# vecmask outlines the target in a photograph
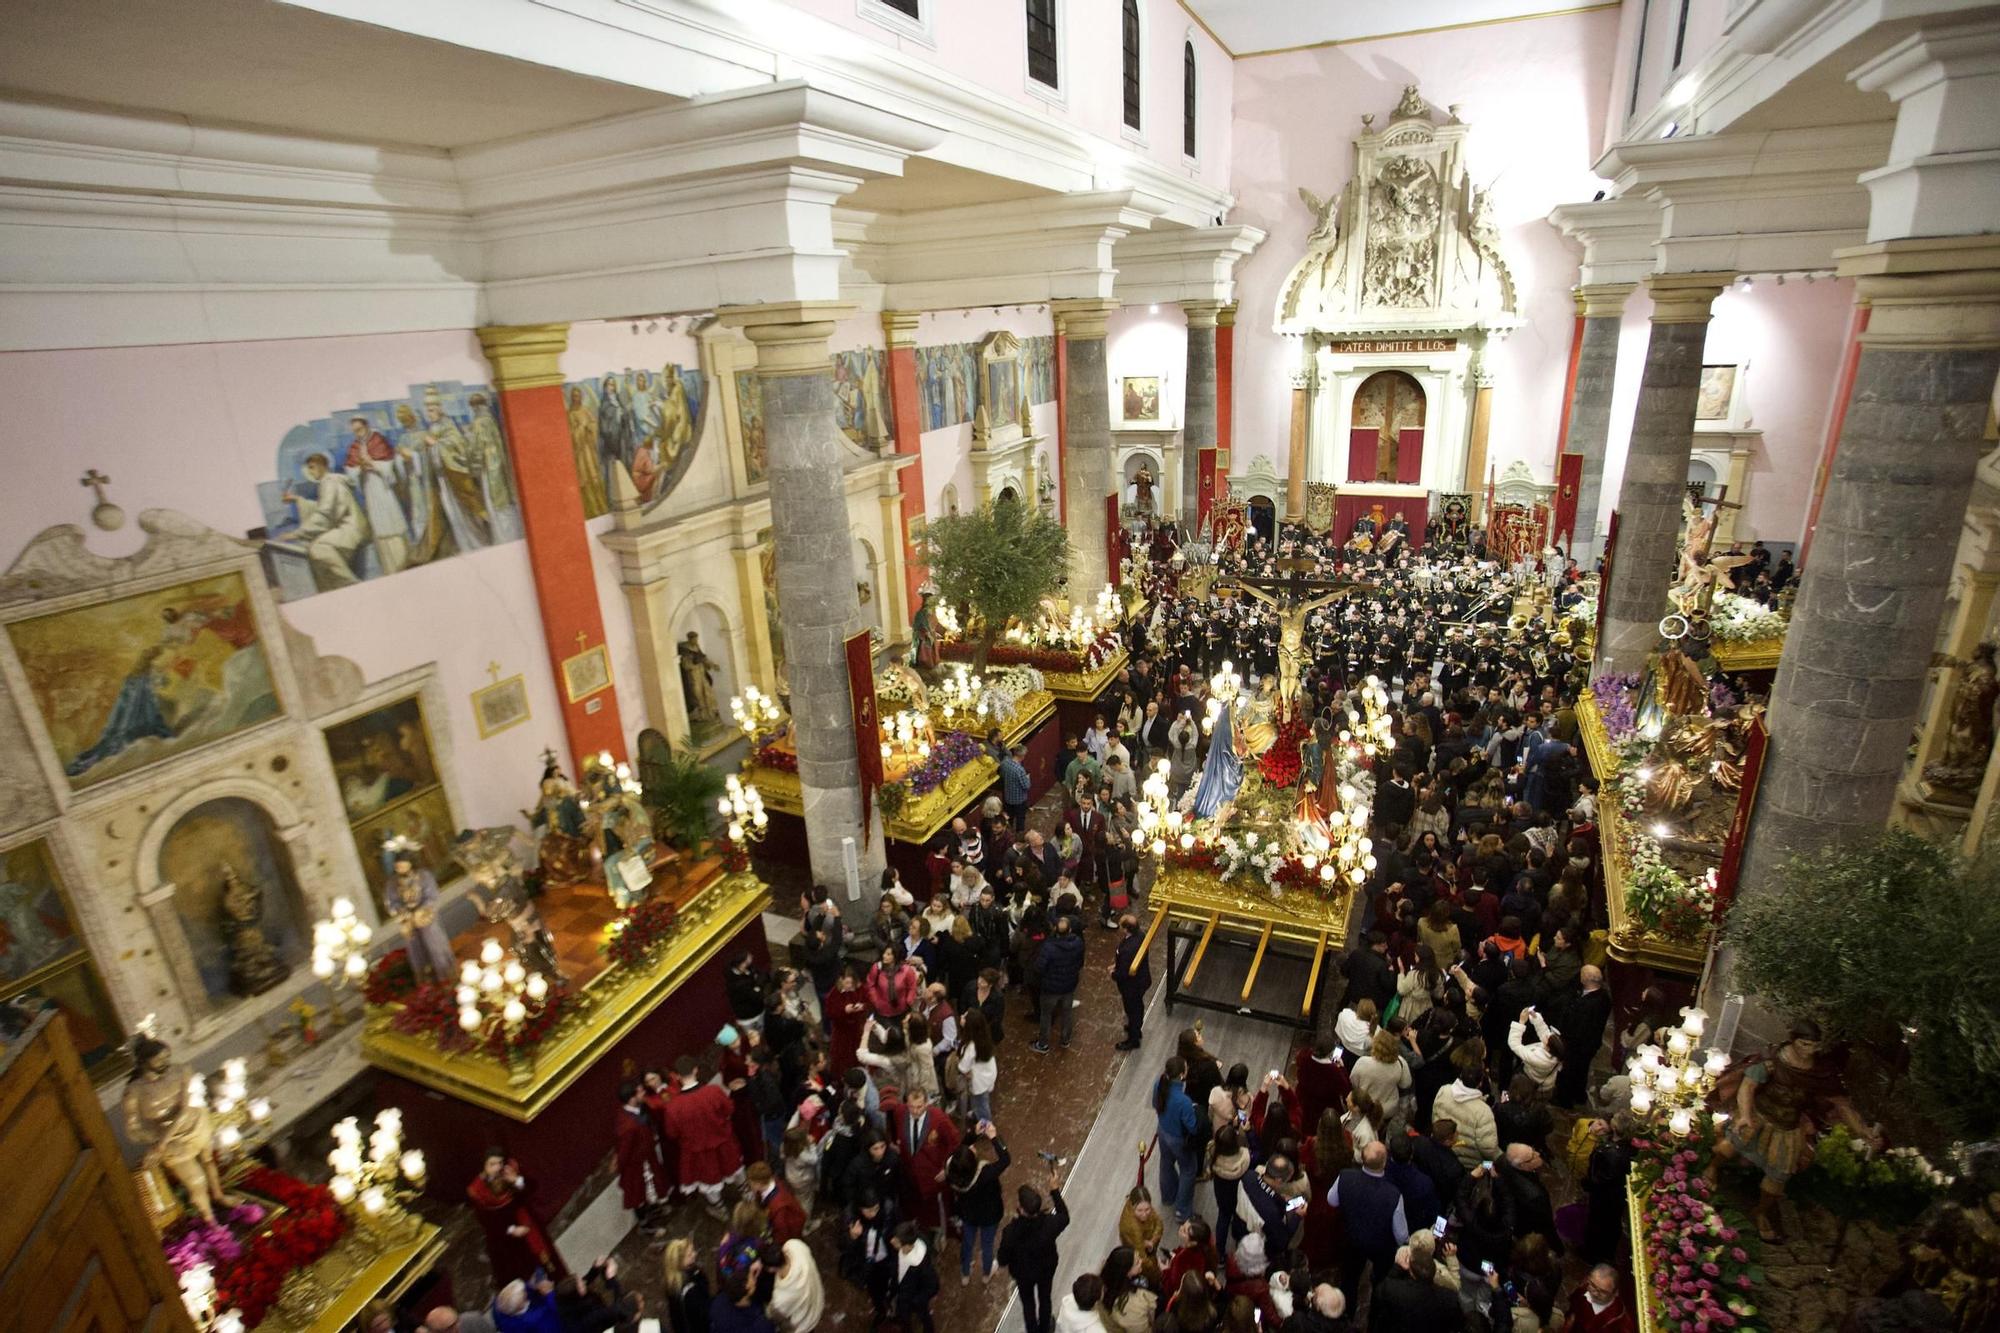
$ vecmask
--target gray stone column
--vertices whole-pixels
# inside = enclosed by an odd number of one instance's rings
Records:
[[[1186,378],[1180,492],[1180,521],[1184,531],[1193,532],[1198,520],[1201,451],[1217,447],[1217,382],[1216,329],[1222,301],[1183,301],[1181,305],[1187,320]]]
[[[1938,629],[2000,365],[2000,237],[1878,243],[1842,253],[1840,273],[1857,278],[1857,297],[1873,307],[1769,709],[1770,746],[1744,854],[1739,896],[1771,891],[1776,869],[1792,854],[1880,833],[1890,816],[1912,734],[1920,719],[1925,679]],[[1730,957],[1724,949],[1710,991],[1718,999],[1730,990]]]
[[[1617,507],[1620,517],[1604,623],[1600,628],[1597,655],[1598,671],[1638,672],[1657,642],[1657,624],[1667,611],[1667,593],[1673,579],[1691,449],[1704,344],[1711,303],[1733,278],[1733,274],[1710,272],[1651,276],[1646,282],[1654,301],[1653,321]]]
[[[1597,528],[1622,313],[1627,297],[1636,284],[1610,283],[1579,286],[1575,291],[1577,310],[1583,323],[1564,452],[1582,455],[1572,552],[1584,566],[1600,551]]]
[[[1068,593],[1072,603],[1089,607],[1109,579],[1105,498],[1117,492],[1110,428],[1109,382],[1105,346],[1107,319],[1118,303],[1102,299],[1078,299],[1052,302],[1059,332],[1065,339],[1067,366],[1064,384],[1066,399],[1062,468],[1067,508],[1066,523],[1073,548]]]
[[[855,839],[863,891],[871,910],[884,855],[880,819],[873,820],[867,844],[862,844],[862,807],[843,641],[861,627],[853,562],[853,544],[842,477],[844,442],[837,425],[827,342],[836,322],[853,308],[837,302],[792,302],[721,309],[723,323],[740,328],[758,349],[758,374],[762,389],[779,606],[787,653],[791,707],[811,868],[816,883],[836,889],[845,884],[843,839]]]

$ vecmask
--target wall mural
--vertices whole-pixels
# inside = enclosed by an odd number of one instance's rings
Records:
[[[765,480],[768,474],[768,458],[760,380],[755,370],[735,372],[735,379],[746,482],[754,485]]]
[[[290,429],[276,451],[277,480],[257,484],[266,526],[247,535],[261,543],[267,578],[287,602],[473,550],[517,540],[524,534],[511,464],[490,387],[445,381],[411,386],[407,399],[368,401]]]
[[[6,627],[58,758],[73,787],[81,789],[194,749],[278,716],[280,707],[243,577],[231,573],[14,622]]]
[[[1055,338],[1051,335],[1021,338],[1020,363],[1022,368],[1023,390],[1031,404],[1044,404],[1055,401],[1056,393],[1054,359]]]
[[[766,528],[760,531],[757,537],[762,591],[774,675],[778,694],[788,693],[783,625],[778,600],[778,574],[773,529]]]
[[[587,519],[609,512],[612,462],[624,462],[644,506],[668,496],[692,464],[707,400],[705,373],[670,363],[658,370],[628,369],[564,385],[572,438]]]
[[[893,412],[887,387],[886,353],[880,348],[866,347],[834,354],[831,359],[837,418],[840,428],[854,444],[878,451],[894,434]]]
[[[924,430],[931,431],[963,424],[971,420],[976,404],[978,380],[978,343],[965,342],[918,348],[916,356],[918,385],[924,412]]]

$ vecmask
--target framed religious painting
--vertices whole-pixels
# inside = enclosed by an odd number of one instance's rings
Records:
[[[240,573],[227,573],[17,620],[6,627],[55,755],[73,789],[80,790],[176,757],[279,717],[282,709],[248,589]]]
[[[441,785],[428,788],[394,802],[368,818],[350,824],[365,877],[379,905],[386,908],[382,896],[385,880],[382,858],[382,847],[389,838],[407,837],[421,845],[424,864],[433,872],[441,885],[447,884],[461,872],[452,854],[458,828],[447,793]]]
[[[477,690],[470,696],[480,738],[485,739],[530,720],[530,707],[524,675],[517,675]]]
[[[429,729],[418,695],[408,695],[325,729],[324,736],[349,824],[369,818],[403,798],[439,784]]]
[[[94,1081],[105,1081],[128,1068],[123,1028],[111,1004],[86,941],[79,930],[51,849],[45,839],[37,839],[0,851],[0,1024],[10,1029],[50,1005],[63,1014],[73,1044]]]
[[[1735,364],[1704,364],[1700,375],[1695,418],[1697,422],[1731,423],[1735,420],[1742,368]]]
[[[1121,421],[1130,424],[1148,424],[1161,422],[1161,377],[1154,375],[1128,375],[1121,378]]]
[[[613,683],[607,645],[600,644],[584,650],[562,662],[562,674],[568,702],[575,703],[610,688]]]

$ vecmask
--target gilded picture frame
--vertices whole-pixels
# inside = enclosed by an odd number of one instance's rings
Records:
[[[530,720],[531,708],[524,675],[518,674],[473,691],[471,702],[479,737],[484,740]]]
[[[607,646],[599,643],[562,661],[562,674],[567,701],[575,703],[612,688],[613,678]]]

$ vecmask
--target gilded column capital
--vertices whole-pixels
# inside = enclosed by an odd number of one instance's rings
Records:
[[[922,312],[883,310],[880,316],[888,348],[914,348],[917,344],[917,329]]]
[[[475,330],[492,369],[494,387],[501,391],[562,385],[565,380],[560,368],[560,359],[567,346],[568,323],[514,326],[485,326]]]
[[[1179,302],[1185,314],[1188,328],[1192,329],[1217,327],[1219,323],[1219,316],[1224,307],[1224,303],[1212,300],[1197,300]]]
[[[723,307],[716,314],[726,326],[738,329],[758,348],[758,373],[763,376],[795,376],[830,372],[828,342],[837,322],[855,312],[854,304],[836,301],[792,301],[749,306]]]
[[[1838,274],[1856,279],[1857,300],[1872,308],[1868,326],[1859,338],[1864,344],[1915,348],[1974,349],[2000,346],[2000,235],[1923,238],[1877,242],[1836,252]]]
[[[1101,298],[1080,298],[1051,301],[1050,305],[1058,333],[1070,339],[1103,339],[1106,335],[1109,315],[1120,307],[1118,301]]]
[[[1232,301],[1222,305],[1217,313],[1217,326],[1226,328],[1235,327],[1239,303]]]
[[[1583,318],[1616,317],[1622,315],[1628,296],[1637,287],[1636,283],[1581,284],[1573,289],[1576,313]]]
[[[1655,305],[1650,321],[1661,324],[1706,323],[1710,320],[1712,303],[1734,280],[1737,274],[1727,271],[1648,275],[1644,282]]]

